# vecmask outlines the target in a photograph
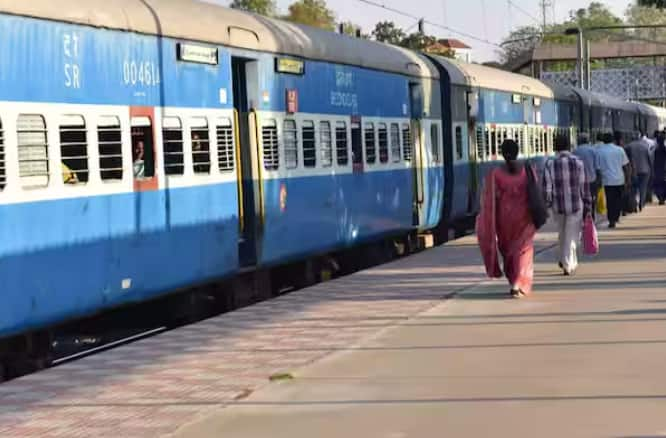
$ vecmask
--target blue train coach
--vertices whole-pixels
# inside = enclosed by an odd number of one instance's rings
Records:
[[[142,0],[33,0],[29,2],[2,1],[0,5],[0,63],[0,121],[3,134],[0,153],[0,273],[3,304],[0,308],[0,338],[27,332],[130,302],[142,301],[192,285],[234,275],[241,270],[272,266],[402,233],[431,228],[441,221],[444,186],[443,127],[438,71],[425,58],[405,50],[276,21],[196,1]]]

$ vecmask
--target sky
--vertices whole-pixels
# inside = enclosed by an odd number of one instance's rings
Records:
[[[515,6],[509,6],[509,0],[372,0],[376,3],[400,10],[417,17],[423,16],[427,20],[497,43],[514,28],[524,25],[535,24],[535,18],[541,23],[540,0],[510,0]],[[389,20],[404,28],[415,27],[415,20],[377,7],[366,4],[359,0],[327,0],[328,7],[334,11],[338,21],[351,21],[362,27],[367,34],[374,28],[374,24],[379,21]],[[479,42],[440,28],[426,24],[426,33],[441,37],[455,37],[472,46],[474,61],[481,62],[496,60],[498,48],[492,45]],[[549,0],[555,5],[549,9],[548,20],[552,23],[554,16],[558,22],[567,18],[570,10],[588,6],[589,1],[573,0]],[[632,0],[603,0],[616,15],[622,16]],[[284,14],[292,0],[277,0],[278,10]],[[230,4],[230,0],[209,0],[226,5]]]

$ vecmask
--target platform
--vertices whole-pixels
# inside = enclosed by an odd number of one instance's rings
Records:
[[[601,232],[602,255],[584,262],[576,277],[559,276],[552,249],[554,233],[539,233],[535,297],[524,300],[508,300],[505,282],[485,280],[473,236],[425,252],[196,324],[0,385],[0,437],[286,437],[427,437],[431,436],[562,437],[629,437],[666,436],[666,208],[650,207],[644,213],[626,218],[617,230]]]

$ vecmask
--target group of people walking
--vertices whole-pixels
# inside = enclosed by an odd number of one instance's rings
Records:
[[[514,140],[508,139],[501,145],[505,164],[486,175],[481,201],[481,210],[477,218],[477,235],[487,274],[492,278],[500,278],[504,273],[510,284],[510,294],[517,298],[529,295],[533,287],[534,236],[545,220],[546,211],[550,211],[559,235],[559,267],[564,275],[574,275],[578,266],[578,250],[584,223],[587,231],[594,226],[593,218],[599,205],[606,205],[609,229],[616,228],[623,215],[641,211],[654,194],[662,206],[666,201],[666,132],[656,132],[653,139],[643,135],[625,146],[622,133],[603,133],[597,135],[595,144],[585,132],[579,136],[578,145],[572,152],[569,136],[556,136],[554,144],[556,155],[547,160],[541,173],[529,161],[523,164],[518,162],[519,146]]]

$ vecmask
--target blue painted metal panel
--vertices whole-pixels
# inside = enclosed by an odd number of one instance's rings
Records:
[[[83,316],[116,305],[144,300],[189,285],[232,274],[238,267],[238,223],[235,184],[223,185],[95,197],[1,206],[0,210],[3,220],[0,226],[0,276],[3,280],[3,304],[0,308],[0,336]],[[131,279],[131,289],[122,290],[123,279]]]
[[[228,88],[230,81],[230,59],[227,51],[220,51],[220,65],[216,66],[176,62],[176,41],[136,34],[12,16],[0,16],[0,30],[4,36],[0,41],[0,63],[6,67],[0,70],[0,99],[4,100],[148,106],[230,107],[231,98],[225,105],[220,102],[220,88]]]
[[[410,169],[396,171],[360,173],[329,176],[269,180],[265,182],[266,224],[262,242],[263,252],[261,260],[263,264],[273,264],[297,258],[301,256],[355,245],[378,236],[412,229],[412,212],[413,178]],[[286,191],[286,198],[281,205],[281,190]]]
[[[479,95],[479,122],[486,123],[525,123],[523,104],[514,104],[512,101],[512,94],[493,90],[481,89]]]
[[[295,89],[299,93],[299,112],[344,115],[361,115],[367,117],[408,117],[409,102],[408,89],[409,78],[400,75],[369,70],[351,66],[346,66],[310,61],[306,62],[306,74],[302,76],[277,73],[273,73],[273,56],[262,56],[261,61],[260,82],[259,89],[269,92],[270,102],[262,102],[262,109],[282,112],[286,111],[285,89]]]

